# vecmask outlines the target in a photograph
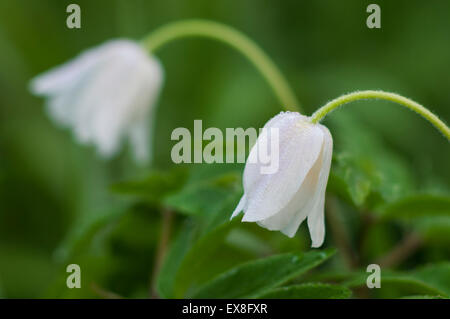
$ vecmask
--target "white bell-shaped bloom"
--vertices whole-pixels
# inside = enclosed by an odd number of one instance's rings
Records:
[[[31,89],[33,93],[48,97],[47,106],[49,115],[59,124],[72,129],[78,141],[82,143],[95,145],[102,156],[110,157],[117,153],[124,139],[128,138],[131,142],[136,160],[143,163],[150,158],[150,136],[154,108],[163,81],[163,70],[158,60],[149,54],[137,43],[130,40],[112,40],[82,53],[75,59],[34,78],[31,83]]]
[[[244,195],[233,213],[232,218],[244,210],[243,222],[256,222],[261,226],[270,230],[277,230],[292,238],[302,222],[307,218],[308,225],[312,241],[312,247],[319,247],[323,244],[325,234],[324,213],[325,192],[331,164],[333,142],[329,130],[323,125],[311,123],[308,117],[295,112],[287,112],[279,114],[265,124],[263,131],[278,130],[277,134],[261,134],[252,149],[246,164],[243,176]],[[278,152],[271,152],[270,156],[279,156],[275,159],[278,164],[278,170],[269,174],[264,173],[264,164],[259,161],[250,161],[251,158],[258,158],[255,154],[259,148],[269,145],[271,136],[278,139]]]

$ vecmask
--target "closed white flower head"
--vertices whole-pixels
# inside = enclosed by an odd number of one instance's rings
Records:
[[[244,194],[234,212],[232,218],[244,210],[243,222],[256,222],[261,226],[270,230],[278,230],[290,237],[294,236],[301,223],[307,218],[308,225],[312,242],[312,247],[319,247],[323,244],[325,232],[324,213],[325,192],[330,169],[333,145],[331,134],[325,126],[318,124],[313,124],[307,117],[295,112],[287,112],[279,114],[266,123],[264,129],[270,130],[274,128],[278,130],[279,149],[275,156],[279,156],[279,166],[276,172],[269,174],[262,173],[263,163],[247,160],[243,177]],[[265,139],[270,138],[270,134],[261,134],[250,152],[249,158],[255,158],[254,153],[259,146],[271,144]]]
[[[128,40],[113,40],[91,49],[87,50],[74,59],[33,79],[31,83],[31,89],[33,93],[48,97],[47,106],[49,115],[59,124],[72,129],[78,141],[85,144],[94,144],[102,156],[111,157],[119,151],[123,139],[129,138],[134,151],[135,159],[139,162],[146,162],[150,157],[150,142],[151,126],[154,108],[163,81],[163,70],[158,60],[146,53],[142,47],[135,42]]]

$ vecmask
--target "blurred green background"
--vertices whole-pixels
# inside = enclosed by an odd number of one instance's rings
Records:
[[[100,286],[128,297],[145,297],[160,227],[159,209],[162,196],[152,199],[157,205],[111,192],[110,185],[118,181],[137,180],[155,170],[166,172],[174,167],[170,159],[171,131],[178,126],[193,128],[193,119],[204,119],[203,127],[262,127],[266,121],[282,109],[262,78],[242,56],[223,44],[203,39],[184,39],[166,46],[158,54],[165,69],[165,82],[158,104],[153,167],[137,168],[133,164],[126,149],[116,159],[106,162],[97,156],[94,149],[76,144],[70,132],[57,127],[44,113],[44,100],[33,96],[28,91],[29,80],[36,75],[73,57],[83,50],[116,37],[139,39],[163,24],[185,18],[203,18],[225,23],[245,33],[262,47],[281,69],[294,89],[306,113],[310,114],[330,99],[354,90],[377,89],[396,92],[416,100],[432,110],[448,123],[450,119],[449,63],[450,59],[450,1],[376,1],[381,7],[382,29],[366,28],[366,7],[371,1],[260,1],[149,1],[139,0],[117,1],[102,0],[78,1],[82,12],[82,29],[69,29],[65,26],[67,5],[76,1],[0,0],[0,297],[98,297],[93,288],[71,293],[58,286],[69,262],[89,265],[85,274]],[[447,140],[419,116],[400,107],[386,102],[372,101],[353,103],[330,115],[325,121],[335,140],[335,155],[329,189],[346,225],[353,248],[360,249],[361,268],[395,246],[404,235],[416,230],[410,221],[396,221],[371,228],[369,238],[362,242],[361,214],[371,213],[391,204],[412,194],[431,196],[430,205],[420,202],[401,212],[424,206],[417,215],[437,214],[440,231],[432,231],[432,240],[423,234],[424,243],[407,259],[397,266],[398,270],[410,271],[429,263],[441,263],[449,260],[449,214],[450,148]],[[192,165],[188,169],[208,178],[229,170],[241,173],[243,165]],[[272,238],[267,241],[277,242],[275,252],[298,246],[286,242],[282,235],[251,229]],[[258,242],[263,249],[252,247],[252,257],[241,257],[245,260],[266,254],[264,242]],[[298,247],[308,248],[307,229],[302,226]],[[111,216],[122,216],[95,228],[92,223]],[[340,248],[334,271],[344,270]],[[327,245],[334,248],[333,236],[327,233]],[[379,296],[399,296],[392,289]],[[444,290],[450,290],[450,274],[445,272],[448,285]],[[235,198],[230,206],[229,215],[237,202]],[[203,200],[189,195],[189,201]],[[155,194],[161,189],[157,184]]]

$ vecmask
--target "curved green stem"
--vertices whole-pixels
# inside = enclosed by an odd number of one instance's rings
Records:
[[[175,22],[161,27],[143,39],[141,43],[145,48],[153,52],[169,42],[173,40],[185,37],[205,37],[220,41],[236,49],[249,59],[252,64],[257,68],[274,91],[276,95],[286,110],[295,111],[299,111],[300,106],[293,92],[288,83],[279,70],[267,55],[249,38],[240,32],[230,27],[219,23],[203,20],[188,20],[186,21]]]
[[[364,99],[382,99],[397,103],[406,107],[416,112],[432,124],[450,141],[450,128],[437,116],[423,106],[416,102],[400,95],[394,93],[379,91],[368,90],[366,91],[358,91],[341,96],[329,102],[317,110],[311,117],[311,122],[316,123],[323,119],[324,116],[338,107],[351,102]]]

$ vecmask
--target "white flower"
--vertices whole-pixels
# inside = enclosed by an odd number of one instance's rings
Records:
[[[256,222],[261,226],[270,230],[278,230],[292,238],[302,222],[307,218],[313,247],[320,247],[324,240],[325,231],[324,218],[324,208],[325,192],[331,163],[332,151],[332,137],[326,126],[311,123],[308,117],[292,112],[287,112],[279,114],[266,123],[264,129],[278,129],[279,135],[279,148],[277,156],[279,156],[279,166],[277,171],[272,174],[264,174],[261,169],[263,164],[259,162],[253,163],[247,160],[243,176],[244,195],[233,213],[232,218],[244,210],[243,222]],[[270,138],[270,134],[261,134],[250,153],[249,158],[255,158],[258,146],[270,144],[266,139]]]
[[[162,84],[163,71],[158,59],[148,55],[142,47],[130,40],[113,40],[91,49],[87,50],[74,59],[33,79],[31,83],[31,89],[33,93],[48,97],[47,106],[49,115],[59,124],[72,129],[78,141],[85,144],[94,144],[102,156],[110,157],[117,153],[124,138],[129,138],[134,150],[135,159],[140,162],[146,162],[150,156],[150,133],[154,107]]]

